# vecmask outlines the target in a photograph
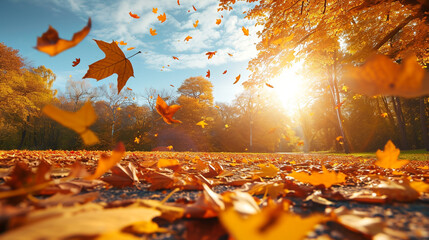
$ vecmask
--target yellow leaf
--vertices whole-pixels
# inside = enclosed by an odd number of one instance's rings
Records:
[[[326,219],[323,215],[317,214],[312,215],[306,218],[303,218],[298,215],[283,212],[277,208],[266,208],[259,213],[244,218],[238,213],[231,208],[229,210],[223,211],[219,214],[219,219],[221,223],[234,239],[239,240],[258,240],[262,239],[267,240],[276,240],[280,239],[297,240],[302,240],[317,224],[322,222]]]
[[[327,188],[335,184],[342,183],[344,183],[346,175],[343,173],[335,173],[334,171],[330,172],[323,166],[322,167],[323,173],[314,172],[310,175],[306,173],[292,171],[292,173],[288,175],[294,178],[299,181],[309,183],[316,186],[322,184]]]
[[[175,166],[180,165],[179,161],[176,159],[159,159],[157,165],[158,168],[162,168],[171,167]]]
[[[409,184],[412,188],[421,193],[422,192],[429,193],[429,184],[426,183],[421,181],[413,181],[415,182],[410,182],[410,184]]]
[[[116,231],[112,232],[104,233],[94,239],[97,240],[116,240],[118,239],[123,240],[137,240],[141,239],[137,237],[128,233],[124,233],[119,231]]]
[[[140,138],[136,137],[135,136],[134,142],[138,144],[140,143]]]
[[[398,160],[398,157],[400,153],[400,149],[396,148],[392,141],[389,140],[386,144],[384,148],[384,151],[378,150],[377,150],[376,154],[377,160],[375,163],[377,166],[385,168],[400,168],[405,165],[410,161],[408,160]]]
[[[195,125],[198,125],[202,127],[200,128],[205,128],[206,125],[209,125],[204,121],[206,120],[203,120],[199,122]]]
[[[167,229],[158,227],[158,224],[151,221],[142,221],[144,222],[133,223],[131,229],[132,232],[140,234],[149,234],[159,232],[167,232]]]
[[[276,177],[279,170],[279,168],[278,168],[272,164],[269,164],[268,166],[264,164],[259,164],[258,166],[261,170],[255,173],[261,177],[272,178]]]
[[[91,175],[85,178],[88,180],[91,180],[96,179],[100,177],[114,166],[121,160],[125,153],[125,147],[123,143],[119,142],[113,151],[110,157],[105,155],[106,154],[101,154],[96,171]]]
[[[69,128],[73,130],[79,134],[86,145],[92,145],[98,143],[99,141],[98,137],[88,128],[95,122],[97,118],[95,111],[92,106],[88,100],[81,109],[76,112],[68,112],[60,109],[52,105],[46,105],[41,111],[54,120],[58,122],[64,126]]]

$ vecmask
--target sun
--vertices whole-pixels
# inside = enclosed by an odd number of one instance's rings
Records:
[[[280,101],[288,115],[294,115],[298,111],[302,104],[299,104],[302,100],[305,93],[305,87],[302,80],[301,76],[299,76],[299,72],[301,68],[301,64],[296,64],[289,68],[286,68],[276,77],[270,81],[274,87],[274,89]]]

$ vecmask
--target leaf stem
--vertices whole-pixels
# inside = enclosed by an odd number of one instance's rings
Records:
[[[134,54],[127,58],[128,59],[129,59],[138,54],[142,52],[140,51],[138,51],[138,52]]]

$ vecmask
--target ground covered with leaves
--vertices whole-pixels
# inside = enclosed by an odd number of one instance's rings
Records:
[[[0,207],[1,239],[429,239],[429,161],[411,161],[397,160],[396,149],[388,143],[384,151],[377,153],[378,159],[347,156],[331,156],[319,154],[266,154],[232,153],[150,152],[128,152],[119,144],[113,152],[87,151],[0,151]]]

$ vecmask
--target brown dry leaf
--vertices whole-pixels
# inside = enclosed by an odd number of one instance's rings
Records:
[[[184,209],[183,208],[165,204],[163,201],[160,201],[148,199],[139,199],[137,202],[137,206],[141,206],[155,209],[161,212],[160,218],[166,219],[170,222],[172,222],[183,217],[184,213]]]
[[[164,100],[158,95],[158,97],[156,103],[156,108],[157,112],[161,115],[163,119],[167,124],[176,123],[181,123],[181,121],[174,119],[173,120],[173,115],[182,107],[178,105],[174,105],[168,106]]]
[[[76,60],[72,62],[72,67],[76,67],[80,62],[80,58],[76,58]]]
[[[207,72],[206,77],[209,78],[210,78],[210,70],[207,70]]]
[[[380,167],[386,168],[390,168],[395,169],[400,168],[405,165],[409,163],[409,160],[398,160],[398,157],[400,153],[400,149],[396,148],[392,141],[389,140],[386,144],[384,148],[384,151],[378,150],[376,151],[377,160],[374,164]]]
[[[334,172],[335,171],[329,172],[323,165],[322,167],[323,173],[314,172],[310,175],[306,173],[292,171],[292,173],[288,175],[294,178],[299,181],[309,183],[315,186],[323,184],[326,188],[328,188],[333,185],[336,184],[344,183],[345,181],[346,175],[343,173],[339,172],[338,174]]]
[[[83,78],[93,78],[98,81],[105,78],[110,76],[115,73],[118,75],[117,82],[118,94],[125,85],[129,78],[134,75],[133,68],[131,62],[126,58],[124,54],[115,42],[109,43],[99,40],[95,40],[99,48],[105,53],[105,58],[98,61],[89,65],[89,69]]]
[[[137,176],[137,170],[134,165],[133,165],[130,161],[126,167],[124,167],[119,164],[117,164],[111,168],[112,175],[102,178],[103,181],[107,182],[112,185],[118,187],[132,186],[136,183],[139,183],[139,180]]]
[[[118,231],[125,227],[137,222],[146,221],[150,221],[155,217],[159,216],[160,212],[154,209],[141,207],[113,208],[114,209],[87,208],[83,210],[80,206],[68,208],[58,207],[58,214],[45,214],[45,217],[40,218],[36,221],[30,221],[25,225],[7,232],[2,235],[3,239],[27,240],[28,239],[60,239],[71,238],[76,235],[82,238],[85,236],[92,236],[114,231]],[[52,212],[53,208],[48,208],[50,209],[33,212],[33,215],[41,215],[43,211]]]
[[[391,181],[381,181],[381,183],[370,188],[371,190],[375,192],[379,195],[383,195],[387,196],[387,199],[392,201],[407,202],[412,202],[418,199],[420,195],[418,191],[411,187],[408,181],[402,179],[402,183]]]
[[[49,104],[45,106],[42,110],[42,112],[51,118],[64,126],[69,128],[73,130],[79,134],[86,145],[91,145],[95,144],[99,142],[98,137],[88,128],[96,121],[97,117],[95,111],[92,106],[91,102],[87,101],[81,109],[76,112],[68,112],[60,109],[54,106]]]
[[[258,239],[271,240],[285,239],[292,240],[302,240],[317,224],[326,220],[325,216],[318,214],[314,214],[304,218],[294,214],[283,212],[283,210],[275,207],[270,207],[264,209],[259,213],[244,218],[238,213],[232,209],[225,210],[219,214],[219,219],[223,226],[224,226],[234,239],[239,240],[260,240]]]
[[[87,180],[91,180],[96,179],[100,177],[114,166],[121,160],[125,153],[125,147],[123,143],[119,142],[116,146],[111,155],[112,156],[108,156],[105,154],[101,154],[100,157],[96,171],[91,175],[85,178]]]
[[[40,51],[46,53],[51,56],[54,56],[66,50],[75,46],[81,42],[88,34],[91,28],[91,18],[89,18],[87,25],[81,31],[77,32],[73,35],[72,40],[66,40],[59,38],[58,32],[54,28],[50,26],[48,30],[40,37],[37,38],[37,45],[35,48]]]
[[[392,95],[406,97],[413,97],[422,96],[429,93],[429,76],[417,61],[415,56],[411,56],[403,59],[402,64],[397,64],[391,59],[383,55],[375,55],[367,60],[365,64],[359,67],[350,67],[346,68],[345,78],[348,82],[348,86],[356,92],[366,94],[370,96],[382,94],[383,95]]]

